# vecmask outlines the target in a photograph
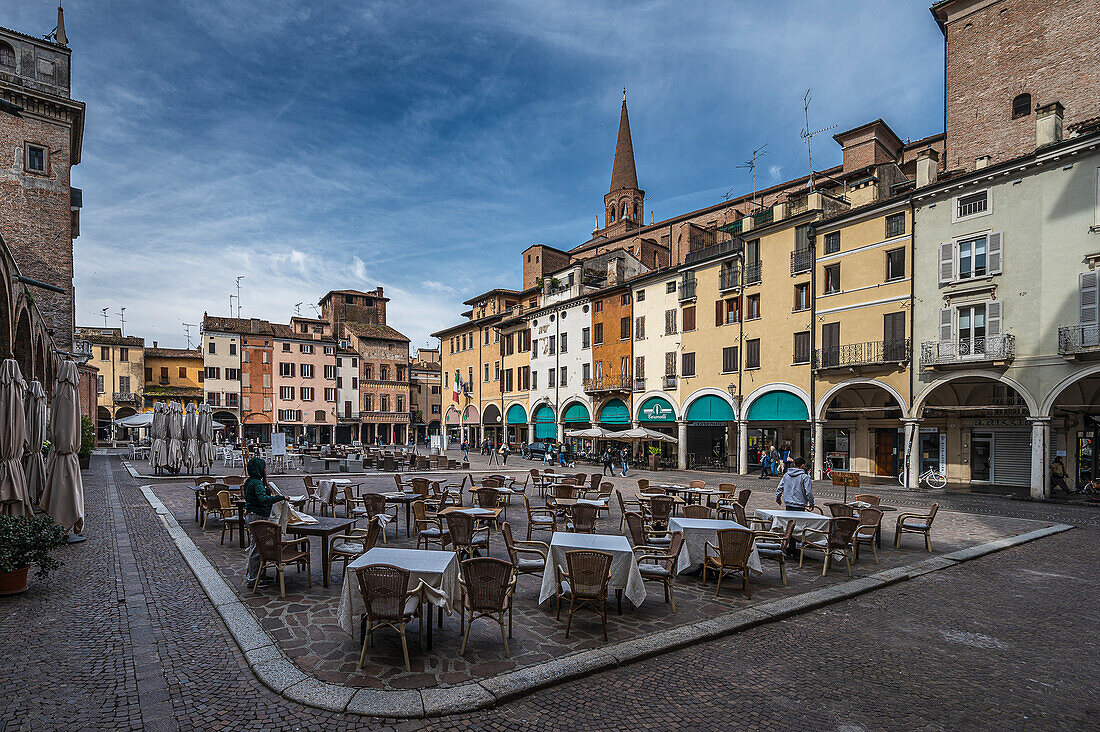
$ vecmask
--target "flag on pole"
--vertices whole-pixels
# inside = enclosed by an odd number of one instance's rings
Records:
[[[459,370],[456,368],[453,386],[453,396],[452,394],[453,401],[458,402],[462,390],[461,385],[461,376]]]

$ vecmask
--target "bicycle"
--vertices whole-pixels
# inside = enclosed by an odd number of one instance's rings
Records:
[[[947,482],[946,477],[933,468],[930,468],[917,476],[916,487],[919,488],[923,482],[926,486],[932,489],[941,489],[945,487]],[[907,476],[904,470],[898,477],[899,482],[902,487],[906,487]]]
[[[832,477],[833,468],[832,463],[830,459],[826,458],[823,462],[823,477],[827,479],[831,479]]]

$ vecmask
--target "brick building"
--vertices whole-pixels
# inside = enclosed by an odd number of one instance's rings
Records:
[[[85,104],[70,97],[70,50],[66,45],[63,17],[59,11],[56,40],[45,40],[0,27],[0,160],[0,230],[22,275],[62,289],[60,293],[42,289],[34,294],[56,348],[72,351],[75,314],[73,283],[73,241],[78,234],[81,191],[70,187],[70,168],[80,162]]]

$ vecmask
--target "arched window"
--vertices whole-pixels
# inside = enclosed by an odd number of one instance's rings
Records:
[[[0,66],[15,68],[15,55],[13,47],[6,43],[0,41]]]
[[[1031,110],[1031,95],[1027,93],[1017,95],[1013,100],[1012,105],[1012,118],[1014,119],[1030,115]]]
[[[628,210],[627,205],[624,201],[621,206],[621,218],[627,218],[628,216]]]
[[[641,216],[640,215],[640,204],[636,201],[634,204],[634,213],[633,218],[636,220],[640,220]]]
[[[615,213],[615,209],[614,204],[608,208],[608,222],[609,224],[614,222],[616,217]]]

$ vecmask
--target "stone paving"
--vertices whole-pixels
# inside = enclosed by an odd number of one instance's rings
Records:
[[[342,579],[337,568],[329,589],[321,587],[319,540],[313,539],[313,587],[308,589],[303,575],[291,569],[286,573],[287,597],[282,600],[274,587],[254,593],[244,583],[244,554],[235,541],[220,544],[220,527],[215,520],[204,533],[194,521],[193,493],[186,484],[158,483],[151,488],[238,594],[299,669],[321,680],[350,686],[389,689],[445,687],[543,663],[582,650],[605,647],[599,623],[591,613],[576,617],[569,639],[565,637],[565,618],[556,621],[552,602],[537,606],[541,577],[527,575],[519,577],[510,658],[505,659],[497,625],[486,620],[474,625],[465,656],[459,656],[460,630],[457,616],[448,618],[442,631],[436,629],[434,649],[418,651],[412,634],[412,672],[405,672],[397,634],[385,631],[376,634],[374,648],[368,648],[365,668],[357,669],[359,642],[336,624]],[[764,575],[751,580],[753,598],[749,601],[735,583],[715,598],[713,580],[705,588],[697,577],[682,577],[676,582],[677,612],[672,614],[659,585],[647,584],[648,598],[637,610],[625,607],[622,615],[609,614],[608,643],[634,639],[761,603],[849,581],[844,565],[835,565],[826,578],[821,576],[821,560],[817,555],[800,571],[796,562],[788,567],[789,587],[782,586],[775,563],[764,562]],[[1046,526],[1022,519],[975,516],[941,510],[936,519],[933,543],[937,555]],[[889,512],[883,518],[883,544],[877,566],[867,550],[853,569],[855,578],[928,559],[920,537],[906,536],[901,550],[893,549],[893,518]],[[748,509],[776,507],[772,494],[777,480],[758,480]],[[366,475],[355,479],[365,481],[363,491],[380,492],[394,489],[391,476]],[[526,517],[521,504],[513,503],[508,516],[519,539],[526,535]],[[303,494],[301,478],[281,476],[273,478],[286,494]],[[637,478],[607,478],[629,498],[637,493]],[[615,506],[610,518],[599,521],[598,533],[618,533],[619,511]],[[506,558],[503,540],[496,533],[490,541],[490,555]],[[388,546],[411,547],[415,545],[404,537],[403,508],[399,541],[391,537]],[[542,504],[535,492],[531,502]]]

